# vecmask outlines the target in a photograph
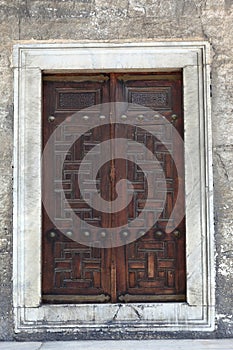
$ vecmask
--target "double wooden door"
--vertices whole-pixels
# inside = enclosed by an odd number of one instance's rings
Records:
[[[166,145],[143,129],[143,122],[136,119],[134,124],[126,127],[117,119],[84,133],[70,148],[63,165],[62,186],[70,207],[65,207],[61,200],[56,172],[56,163],[59,157],[55,157],[55,164],[43,166],[43,195],[46,195],[46,185],[54,189],[50,204],[54,217],[59,224],[56,228],[44,208],[42,215],[43,221],[42,248],[42,289],[43,301],[53,303],[144,302],[185,300],[186,283],[185,262],[185,218],[168,234],[165,229],[176,201],[178,190],[184,194],[184,177],[178,181],[177,165],[180,167],[179,176],[184,173],[183,151],[173,142],[172,131],[174,126],[183,138],[182,91],[182,77],[180,71],[170,73],[133,73],[44,75],[43,84],[43,143],[44,147],[54,131],[68,117],[85,108],[109,102],[127,102],[148,107],[160,113],[171,123],[157,127]],[[105,163],[98,172],[97,183],[100,195],[109,203],[116,198],[116,183],[123,178],[130,180],[134,188],[134,193],[131,202],[123,209],[116,213],[106,213],[95,210],[83,199],[78,186],[78,168],[83,157],[96,145],[115,138],[125,138],[145,145],[157,158],[163,170],[166,181],[166,201],[158,220],[146,234],[131,243],[111,248],[100,248],[75,242],[67,235],[63,235],[59,228],[69,228],[70,209],[84,221],[100,229],[100,233],[107,232],[107,227],[119,227],[130,222],[140,214],[146,200],[148,191],[145,175],[140,167],[131,160],[123,159],[114,159]],[[69,135],[65,132],[56,139],[55,149],[61,150]],[[179,211],[184,211],[184,195],[181,195],[178,202]],[[84,122],[83,118],[77,118],[77,127],[81,128]],[[100,235],[99,240],[105,237]]]

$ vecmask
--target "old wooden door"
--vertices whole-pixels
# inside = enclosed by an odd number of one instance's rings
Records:
[[[182,95],[182,82],[181,71],[171,73],[137,73],[56,75],[44,75],[43,95],[44,99],[43,120],[43,143],[44,147],[53,132],[64,120],[75,112],[91,106],[109,102],[123,101],[148,107],[161,113],[171,124],[171,129],[165,128],[160,131],[166,134],[166,146],[160,142],[142,128],[144,122],[135,120],[135,124],[125,128],[117,118],[109,123],[85,133],[72,147],[64,163],[62,185],[73,211],[83,220],[100,228],[117,227],[129,222],[139,214],[147,195],[148,190],[143,172],[131,160],[115,159],[104,164],[98,173],[97,182],[101,196],[107,201],[114,200],[116,183],[123,178],[129,179],[134,186],[134,198],[125,209],[115,214],[99,212],[89,206],[81,197],[77,181],[77,169],[84,155],[97,144],[110,139],[121,137],[144,144],[158,159],[165,175],[167,188],[166,202],[160,218],[147,233],[135,241],[116,248],[99,248],[82,245],[63,235],[52,222],[43,208],[42,296],[44,302],[60,303],[65,302],[76,303],[158,301],[176,301],[185,300],[186,283],[185,264],[185,219],[170,233],[166,233],[165,229],[177,198],[178,186],[177,165],[179,169],[179,176],[184,173],[183,153],[172,140],[172,131],[173,125],[183,138]],[[46,196],[46,185],[55,189],[50,204],[56,218],[60,220],[60,227],[65,227],[69,212],[61,203],[56,176],[56,164],[43,166],[43,195]],[[179,210],[184,212],[184,176],[181,177],[179,190],[183,193],[179,200]],[[56,147],[61,150],[66,141],[67,133],[57,139]],[[82,127],[83,119],[77,121],[78,128]],[[111,112],[105,110],[106,115]],[[168,150],[172,151],[172,158]],[[55,158],[55,163],[60,161]]]

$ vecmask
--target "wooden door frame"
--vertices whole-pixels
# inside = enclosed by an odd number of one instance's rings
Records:
[[[134,332],[175,331],[214,331],[214,278],[215,274],[213,258],[214,254],[212,154],[211,150],[210,81],[210,59],[209,44],[205,42],[172,42],[118,43],[33,44],[16,45],[14,49],[15,95],[15,119],[14,130],[15,134],[14,177],[14,291],[15,332],[35,332],[40,333],[46,330],[52,332],[66,330],[82,338],[88,329],[89,335],[97,329],[101,328],[104,334],[108,334],[110,325],[113,332],[124,331],[124,324],[127,323],[127,330],[133,336]],[[187,303],[154,303],[123,305],[118,304],[106,305],[75,305],[65,306],[59,305],[41,306],[41,217],[41,182],[40,169],[41,131],[41,82],[42,72],[75,71],[95,72],[108,71],[152,71],[176,69],[183,70],[184,91],[185,159],[191,155],[195,171],[185,166],[186,184],[186,198],[190,203],[190,194],[192,194],[192,206],[187,206],[186,217],[187,242],[186,249],[187,277]],[[189,180],[193,174],[196,187],[192,189]]]

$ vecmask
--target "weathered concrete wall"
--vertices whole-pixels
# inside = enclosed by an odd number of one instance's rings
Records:
[[[212,45],[213,58],[212,67],[212,84],[213,94],[212,103],[213,125],[215,205],[215,221],[217,253],[216,257],[217,273],[216,319],[217,329],[210,337],[228,337],[233,336],[233,318],[232,314],[233,306],[232,290],[233,278],[233,245],[232,241],[233,221],[232,207],[233,203],[233,123],[232,119],[233,105],[233,0],[95,0],[37,0],[0,0],[0,125],[0,241],[0,340],[13,339],[12,302],[12,166],[13,77],[11,65],[12,49],[13,44],[20,41],[39,40],[98,40],[133,39],[138,41],[146,39],[162,40],[169,39],[182,39],[186,40],[199,39],[208,40]],[[169,336],[181,336],[175,334]]]

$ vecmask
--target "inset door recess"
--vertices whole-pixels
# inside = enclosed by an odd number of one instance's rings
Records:
[[[109,123],[95,128],[85,134],[72,145],[64,163],[62,184],[58,184],[55,167],[59,167],[59,157],[55,157],[57,164],[43,167],[43,190],[45,196],[46,186],[54,187],[54,195],[51,199],[51,209],[62,227],[68,227],[69,210],[71,209],[83,220],[99,228],[100,240],[106,235],[109,227],[118,227],[133,220],[143,208],[148,193],[147,182],[141,169],[132,161],[117,158],[105,163],[98,173],[97,183],[100,195],[110,203],[116,198],[116,185],[122,178],[127,179],[133,184],[134,194],[130,203],[122,211],[115,213],[99,212],[86,203],[80,192],[78,184],[78,169],[83,157],[96,145],[107,140],[123,138],[143,144],[154,154],[163,170],[166,181],[166,202],[159,219],[148,232],[140,238],[128,244],[112,248],[99,248],[82,245],[72,240],[72,229],[69,238],[60,232],[59,227],[56,228],[43,208],[42,241],[42,299],[44,303],[94,303],[186,301],[185,232],[185,217],[171,233],[166,233],[165,229],[177,199],[178,187],[182,194],[178,202],[179,211],[185,212],[184,183],[184,154],[174,141],[171,133],[174,126],[182,138],[184,133],[182,83],[182,71],[175,72],[145,73],[112,73],[59,75],[49,74],[43,76],[43,148],[54,131],[66,118],[83,109],[96,105],[111,102],[127,102],[143,106],[159,112],[169,121],[169,126],[157,125],[158,130],[166,141],[166,146],[144,129],[142,120],[135,119],[134,125],[125,127],[118,117],[111,118],[112,113],[110,109],[105,117],[109,119]],[[69,136],[67,132],[56,140],[55,150],[60,151]],[[60,198],[59,186],[63,186],[70,208],[64,208]],[[81,118],[77,122],[77,127],[81,127],[85,121]],[[119,235],[127,236],[128,232],[119,232]],[[182,175],[178,185],[178,172]],[[125,154],[130,151],[127,147],[123,150]],[[123,202],[127,196],[127,191],[123,197]]]

